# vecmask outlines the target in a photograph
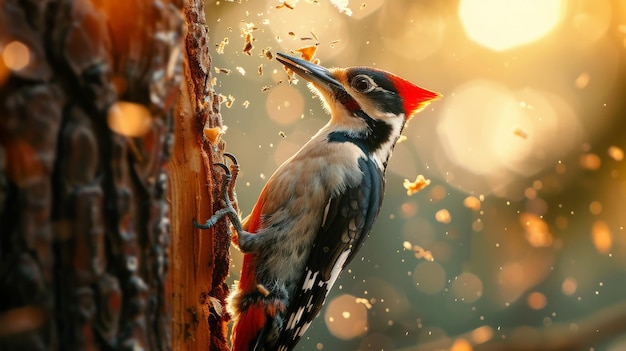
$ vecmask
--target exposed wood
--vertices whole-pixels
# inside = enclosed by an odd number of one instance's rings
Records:
[[[222,127],[217,96],[213,94],[210,73],[211,65],[208,41],[208,30],[205,25],[203,1],[189,1],[184,10],[188,27],[185,40],[184,63],[184,79],[175,115],[175,143],[169,169],[170,199],[172,226],[172,266],[171,275],[173,303],[172,329],[174,333],[172,347],[176,350],[208,350],[228,350],[226,339],[228,315],[225,308],[225,300],[228,290],[224,282],[229,270],[230,233],[225,221],[221,221],[212,230],[200,231],[191,224],[194,218],[201,222],[207,218],[219,204],[219,195],[217,191],[222,179],[220,171],[210,167],[215,162],[222,162],[224,143],[217,139],[212,143],[204,139],[204,129]]]

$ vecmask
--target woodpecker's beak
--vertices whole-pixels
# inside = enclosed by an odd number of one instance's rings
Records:
[[[319,89],[328,90],[333,93],[339,90],[344,90],[342,84],[333,76],[331,71],[322,66],[294,57],[286,55],[278,52],[276,59],[288,68],[292,70],[304,79],[310,82]]]

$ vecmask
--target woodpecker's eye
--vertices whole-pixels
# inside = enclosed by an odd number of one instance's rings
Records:
[[[356,90],[360,92],[365,93],[372,91],[375,87],[375,85],[372,80],[367,76],[363,75],[359,75],[355,77],[354,77],[351,83],[351,86]]]

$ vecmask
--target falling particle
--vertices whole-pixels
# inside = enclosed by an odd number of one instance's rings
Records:
[[[211,86],[216,86],[217,84],[217,78],[215,77],[213,77],[211,81]]]
[[[243,53],[244,53],[250,56],[252,55],[251,52],[251,51],[253,48],[253,46],[251,42],[249,40],[245,45],[243,49]]]
[[[275,7],[276,9],[287,8],[293,10],[299,0],[283,0],[285,1],[281,1],[281,3]]]
[[[270,91],[271,85],[266,85],[262,87],[261,92],[267,92],[269,89]]]
[[[608,155],[616,161],[622,161],[624,158],[624,153],[622,149],[616,146],[612,146],[608,148]]]
[[[339,44],[339,40],[334,40],[330,42],[329,43],[330,48],[335,48],[335,46],[338,42]]]
[[[235,98],[234,96],[229,94],[226,101],[225,105],[227,108],[231,108],[232,107],[235,100]]]
[[[215,67],[215,72],[218,73],[223,73],[227,75],[229,75],[231,72],[231,70],[226,68],[221,68]]]
[[[253,39],[252,37],[248,37],[246,36],[259,28],[252,22],[246,22],[242,21],[240,24],[240,31],[242,36],[244,36],[245,40],[248,41],[252,41]]]
[[[407,179],[404,179],[403,186],[407,191],[407,195],[410,196],[418,192],[427,186],[431,183],[431,179],[426,179],[423,175],[419,174],[421,175],[417,175],[416,180],[413,182]]]
[[[243,107],[247,109],[249,107],[250,103],[248,100],[245,100],[242,104]]]
[[[356,303],[359,303],[363,305],[368,309],[371,309],[372,307],[372,306],[369,300],[364,298],[356,298]]]
[[[481,202],[477,197],[473,196],[469,196],[464,199],[463,204],[465,207],[470,209],[474,211],[479,211],[481,207]]]
[[[317,343],[316,345],[316,349],[318,350],[322,350],[324,347],[325,346],[321,343]]]
[[[366,3],[362,3],[360,6],[361,11],[362,10],[366,8]]]
[[[407,136],[403,135],[401,135],[398,139],[396,143],[397,144],[399,144],[407,140],[408,138]]]
[[[575,83],[576,88],[580,89],[584,89],[588,85],[590,81],[590,77],[589,73],[585,72],[583,72],[576,78]]]
[[[412,250],[413,246],[411,242],[407,241],[404,241],[403,244],[403,248],[406,250]]]
[[[295,39],[296,35],[295,32],[291,31],[287,33],[289,34],[288,35],[293,38]]]
[[[140,137],[146,134],[152,126],[153,120],[149,110],[143,105],[129,102],[119,101],[111,106],[108,111],[107,118],[108,125],[111,130],[121,135],[132,137]]]
[[[311,31],[310,32],[311,34],[317,43],[319,43],[319,39],[315,32]]]
[[[338,9],[340,13],[346,14],[347,16],[351,16],[352,14],[352,10],[348,7],[349,3],[349,0],[330,0],[331,4],[332,4]]]
[[[266,59],[271,60],[273,59],[273,55],[271,51],[271,47],[267,47],[267,48],[262,49],[262,55],[265,56]]]
[[[244,68],[239,66],[237,66],[236,69],[241,75],[245,76],[246,72]]]
[[[217,53],[220,54],[224,54],[224,50],[226,45],[229,44],[229,39],[230,38],[226,37],[218,44],[217,45]]]
[[[437,211],[435,215],[435,218],[438,222],[447,224],[451,222],[451,216],[448,210],[446,209],[442,209],[438,211]]]
[[[528,137],[528,133],[522,129],[518,127],[517,127],[513,130],[513,134],[523,139],[527,139]]]
[[[209,141],[211,144],[216,145],[219,141],[222,135],[225,134],[226,130],[227,130],[227,126],[220,126],[222,127],[218,127],[204,128],[204,131],[203,129],[205,139]]]
[[[258,72],[259,76],[263,76],[263,64],[260,64],[258,67]]]
[[[2,57],[1,57],[4,62],[4,65],[11,70],[18,71],[22,69],[28,65],[30,61],[30,50],[26,45],[19,41],[12,41],[7,44],[1,52]]]
[[[262,180],[265,180],[266,178],[265,174],[262,173],[259,175]]]
[[[430,250],[426,250],[420,246],[415,244],[412,248],[414,255],[417,259],[423,259],[427,261],[434,261],[434,258],[431,251]]]
[[[280,136],[283,138],[287,137],[286,136],[285,132],[281,131],[279,131],[278,135],[279,133],[279,137]]]
[[[311,46],[307,46],[296,49],[293,51],[300,53],[302,58],[307,61],[311,61],[316,53],[317,47],[316,45],[309,45]]]
[[[345,319],[349,319],[351,315],[351,313],[347,311],[343,311],[342,313],[342,317]]]

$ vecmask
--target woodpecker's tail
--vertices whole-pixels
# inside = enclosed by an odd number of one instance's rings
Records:
[[[238,319],[234,324],[231,338],[232,346],[232,351],[249,351],[256,350],[257,339],[258,339],[260,333],[266,324],[266,314],[264,306],[260,303],[255,303],[251,305],[240,314]],[[259,345],[262,349],[263,345]]]

